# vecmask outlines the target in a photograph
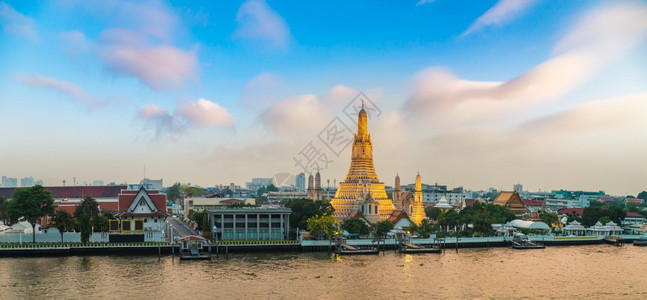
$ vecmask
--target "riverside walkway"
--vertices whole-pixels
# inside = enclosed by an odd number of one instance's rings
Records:
[[[135,243],[109,243],[103,242],[83,244],[79,243],[16,243],[0,243],[0,257],[15,256],[99,255],[122,254],[166,254],[179,253],[179,245],[166,242],[154,241]],[[258,241],[229,240],[225,241],[210,242],[207,246],[208,251],[212,253],[271,251],[283,252],[300,251],[332,251],[335,245],[334,241],[326,240],[262,240]],[[483,237],[453,238],[438,239],[413,239],[406,241],[413,246],[419,245],[424,247],[435,245],[445,249],[499,247],[509,247],[511,243],[511,237]],[[617,235],[613,237],[595,236],[528,236],[531,241],[540,242],[547,246],[580,245],[609,243],[618,238],[628,242],[642,238],[642,235]],[[402,241],[395,239],[383,239],[379,240],[367,239],[351,239],[344,242],[351,247],[375,247],[381,250],[391,249],[396,250]]]

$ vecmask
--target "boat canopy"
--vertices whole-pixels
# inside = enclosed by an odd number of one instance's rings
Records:
[[[508,225],[509,225],[516,228],[522,228],[540,230],[545,230],[549,231],[551,229],[550,228],[546,223],[542,222],[536,222],[520,220],[516,219],[518,220],[513,220],[508,223]]]

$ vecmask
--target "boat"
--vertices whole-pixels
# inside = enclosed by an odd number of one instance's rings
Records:
[[[338,243],[334,251],[337,254],[353,255],[364,254],[379,254],[379,250],[376,248],[363,249],[358,247],[352,246],[345,243]]]
[[[645,237],[643,236],[642,238],[634,240],[633,243],[634,246],[647,246],[647,237]]]
[[[180,260],[210,260],[211,256],[209,252],[204,251],[206,244],[206,239],[203,237],[193,235],[189,236],[185,236],[176,240],[181,243],[180,254]]]
[[[401,253],[411,254],[418,253],[441,253],[442,251],[439,246],[431,245],[423,245],[415,244],[407,242],[402,242],[400,245],[400,249],[399,249]]]
[[[530,241],[527,236],[521,233],[516,233],[513,238],[511,247],[514,249],[544,249],[545,245],[538,243]]]

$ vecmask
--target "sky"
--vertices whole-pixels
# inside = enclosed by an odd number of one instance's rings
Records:
[[[274,177],[285,183],[295,174],[320,169],[324,186],[344,180],[349,168],[351,134],[356,130],[355,116],[362,99],[367,104],[376,171],[382,181],[391,186],[397,173],[404,183],[413,183],[419,171],[424,183],[479,190],[491,187],[510,191],[517,182],[530,191],[559,189],[603,191],[614,195],[636,194],[647,189],[647,1],[543,1],[521,0],[477,1],[424,0],[416,1],[135,1],[53,1],[0,1],[0,175],[19,178],[32,176],[48,185],[97,181],[138,183],[141,178],[164,179],[165,186],[177,182],[206,186],[234,183],[242,185],[253,177]]]

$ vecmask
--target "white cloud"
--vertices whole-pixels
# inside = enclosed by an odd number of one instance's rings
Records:
[[[513,19],[522,13],[534,3],[534,0],[499,0],[495,5],[474,21],[466,31],[461,34],[461,37],[464,37],[487,26],[494,25],[500,25]]]
[[[289,98],[281,101],[272,106],[261,115],[261,120],[264,125],[271,130],[285,135],[316,134],[317,130],[321,130],[332,118],[328,108],[322,104],[316,95],[309,94]]]
[[[288,27],[285,21],[278,13],[268,6],[264,0],[247,0],[239,9],[236,16],[236,21],[238,25],[234,34],[235,38],[244,38],[259,43],[268,49],[277,50],[286,50],[289,46],[291,35]]]
[[[72,31],[59,33],[59,36],[63,42],[63,46],[70,56],[77,57],[90,51],[92,47],[92,43],[86,38],[84,33],[77,30]]]
[[[100,37],[100,57],[109,71],[134,77],[156,90],[176,89],[182,86],[187,79],[197,79],[197,50],[184,50],[172,44],[172,36],[178,22],[176,16],[164,5],[158,2],[153,2],[145,4],[138,4],[127,2],[122,5],[115,20],[120,26],[104,30]]]
[[[197,99],[199,100],[184,102],[177,106],[172,114],[165,109],[156,105],[147,105],[138,110],[137,115],[141,120],[145,121],[145,129],[154,128],[156,140],[166,135],[172,136],[179,133],[195,127],[200,128],[205,128],[220,127],[233,128],[234,125],[233,118],[225,108],[214,102],[206,99]]]
[[[52,90],[63,94],[76,100],[79,100],[88,106],[89,110],[97,107],[106,105],[106,102],[97,99],[78,86],[69,82],[53,78],[37,75],[35,76],[21,76],[19,79],[24,83],[31,86],[43,88]]]
[[[0,2],[0,24],[3,28],[3,31],[7,33],[26,37],[34,41],[38,41],[39,37],[35,27],[36,27],[34,20],[18,12],[11,6],[4,2]]]
[[[262,72],[246,83],[241,92],[241,102],[247,107],[261,109],[266,109],[267,107],[283,97],[287,95],[286,87],[281,77],[275,74],[268,72]]]
[[[148,105],[141,108],[137,113],[138,117],[145,121],[147,127],[150,126],[154,127],[155,133],[155,138],[157,139],[167,134],[172,134],[182,130],[183,126],[172,116],[168,112],[168,111],[156,105]]]
[[[204,99],[199,99],[196,101],[192,101],[184,103],[178,106],[175,111],[175,114],[185,119],[189,123],[195,126],[203,128],[214,127],[234,127],[233,118],[226,109],[214,102]]]
[[[306,94],[286,98],[276,103],[262,113],[260,119],[264,126],[275,132],[294,137],[303,134],[316,134],[326,126],[333,118],[333,110],[338,110],[340,113],[347,103],[348,103],[357,95],[357,91],[343,85],[336,85],[322,95]]]
[[[420,6],[425,4],[429,4],[430,3],[435,2],[435,0],[419,0],[416,4],[416,6]]]
[[[473,81],[457,78],[450,71],[434,67],[423,70],[414,76],[414,92],[405,105],[405,111],[415,115],[429,115],[432,123],[457,124],[506,115],[524,110],[547,101],[555,100],[579,86],[605,66],[622,55],[624,51],[647,37],[647,9],[645,5],[631,5],[621,4],[593,10],[582,17],[580,21],[564,35],[555,47],[557,55],[538,65],[513,79],[503,82]],[[598,28],[604,28],[603,32],[598,33]]]
[[[578,20],[574,27],[565,34],[555,46],[553,52],[557,54],[572,51],[581,50],[595,53],[600,56],[616,55],[619,52],[632,47],[643,39],[647,33],[647,6],[644,4],[630,3],[618,3],[611,5],[603,5],[584,15]]]
[[[599,75],[617,60],[632,61],[628,54],[647,39],[647,5],[640,3],[611,3],[586,12],[574,19],[573,25],[565,30],[548,59],[507,81],[482,81],[460,78],[447,69],[432,67],[420,71],[412,79],[412,94],[405,104],[400,117],[393,112],[391,118],[380,118],[379,133],[374,134],[376,152],[389,157],[399,157],[397,146],[412,149],[412,163],[402,157],[403,165],[414,166],[427,164],[437,174],[434,179],[444,183],[459,178],[461,184],[475,188],[486,188],[485,184],[505,187],[520,180],[533,183],[531,188],[561,187],[581,189],[609,187],[638,186],[639,169],[645,169],[644,154],[646,120],[647,94],[614,97],[603,100],[577,98],[578,105],[562,111],[556,111],[557,107],[576,104],[567,97],[591,78]],[[398,140],[398,132],[403,135],[415,134],[416,141]],[[620,177],[606,176],[610,172]],[[488,179],[483,181],[483,174],[487,174]],[[565,102],[557,105],[554,101]],[[465,172],[466,168],[475,172]]]

